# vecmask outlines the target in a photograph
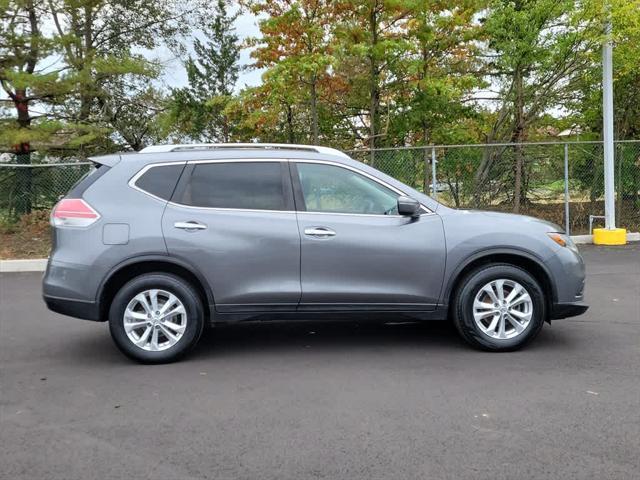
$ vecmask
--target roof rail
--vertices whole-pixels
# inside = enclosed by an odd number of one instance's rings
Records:
[[[257,149],[280,150],[289,150],[310,151],[325,154],[336,155],[345,158],[349,158],[347,155],[339,150],[327,147],[310,145],[287,144],[265,143],[199,143],[195,144],[152,145],[144,148],[138,153],[158,153],[177,152],[207,150],[230,149]]]

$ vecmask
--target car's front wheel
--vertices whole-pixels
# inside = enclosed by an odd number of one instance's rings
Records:
[[[118,348],[127,356],[143,363],[165,363],[177,360],[194,346],[202,334],[204,319],[202,303],[197,293],[189,283],[174,275],[163,273],[148,273],[132,279],[119,290],[112,302],[109,314],[109,324],[112,337]]]
[[[495,351],[510,351],[518,349],[530,341],[539,333],[546,317],[546,303],[543,290],[536,279],[522,268],[507,264],[493,264],[483,266],[469,273],[462,281],[454,296],[452,310],[454,323],[461,336],[471,345],[484,350]]]

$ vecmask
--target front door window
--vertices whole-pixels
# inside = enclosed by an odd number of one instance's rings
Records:
[[[388,188],[360,174],[344,168],[325,164],[307,163],[298,163],[297,167],[306,211],[314,212],[383,215],[397,215],[397,194]]]

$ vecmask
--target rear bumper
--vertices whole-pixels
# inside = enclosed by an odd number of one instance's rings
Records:
[[[551,320],[566,318],[580,315],[587,311],[589,307],[587,304],[581,301],[565,303],[557,303],[553,305],[550,317]]]
[[[49,309],[57,313],[77,318],[94,321],[101,321],[99,307],[96,302],[88,302],[65,298],[56,297],[44,295],[43,297],[46,304]]]
[[[101,321],[100,308],[99,304],[95,301],[96,296],[96,278],[100,278],[95,266],[88,266],[55,261],[50,258],[42,282],[42,293],[44,301],[49,309],[57,313],[77,318],[95,321]]]

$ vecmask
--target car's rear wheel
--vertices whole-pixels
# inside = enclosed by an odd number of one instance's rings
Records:
[[[536,279],[526,271],[513,265],[505,264],[493,264],[483,266],[469,273],[461,282],[455,294],[452,307],[454,324],[461,335],[471,346],[490,351],[510,351],[518,349],[530,341],[539,333],[546,317],[546,303],[543,290]]]
[[[143,363],[164,363],[175,361],[190,350],[197,342],[202,334],[204,319],[202,303],[197,293],[189,283],[177,276],[164,273],[148,273],[132,279],[121,288],[115,296],[110,307],[109,322],[111,335],[118,348],[127,356]]]

